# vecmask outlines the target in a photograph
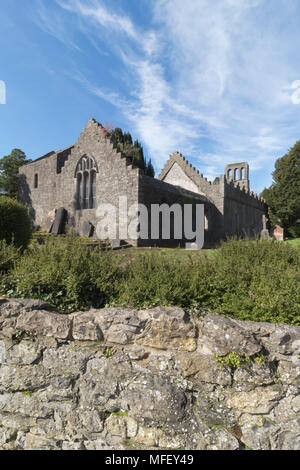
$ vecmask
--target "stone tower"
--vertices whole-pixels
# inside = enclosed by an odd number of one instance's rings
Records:
[[[243,162],[241,163],[236,163],[227,165],[225,170],[225,174],[227,181],[233,181],[235,185],[239,185],[241,189],[242,188],[244,187],[248,192],[250,190],[249,175],[249,166],[247,162]]]

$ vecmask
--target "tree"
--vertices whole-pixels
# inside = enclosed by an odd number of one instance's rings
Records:
[[[117,147],[117,148],[129,158],[135,166],[144,170],[145,174],[148,176],[154,177],[155,174],[153,166],[150,159],[148,162],[144,155],[143,148],[139,141],[135,140],[133,144],[132,135],[128,132],[124,134],[121,128],[115,128],[107,132],[111,140]]]
[[[151,159],[147,162],[146,169],[146,175],[153,177],[155,176],[155,171],[153,166],[152,163]]]
[[[26,163],[28,163],[32,160],[27,160],[25,154],[22,150],[18,149],[13,149],[10,155],[5,156],[0,159],[0,193],[3,193],[7,196],[12,198],[17,199],[18,191],[18,171],[20,167]]]
[[[0,241],[4,239],[7,244],[13,244],[18,247],[25,249],[30,241],[32,229],[30,217],[29,217],[27,208],[17,201],[2,195],[0,199]]]
[[[297,141],[295,145],[291,148],[287,154],[277,160],[275,164],[275,169],[272,174],[273,178],[273,182],[271,186],[263,190],[262,195],[268,204],[270,221],[274,225],[279,222],[288,234],[294,237],[300,237],[300,141]]]

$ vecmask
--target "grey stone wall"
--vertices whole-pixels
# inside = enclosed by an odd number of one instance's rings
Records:
[[[19,200],[24,204],[28,206],[30,215],[36,224],[46,228],[48,215],[51,209],[58,207],[57,204],[57,199],[58,191],[56,179],[52,176],[56,174],[56,169],[57,153],[53,152],[49,156],[37,160],[20,168],[19,173]],[[34,188],[34,180],[36,173],[38,176],[38,188]]]
[[[158,178],[162,181],[166,182],[175,186],[180,187],[201,195],[206,198],[206,242],[218,240],[224,237],[224,219],[223,215],[224,211],[224,184],[223,186],[217,178],[213,184],[209,181],[178,152],[174,152],[166,163],[161,173]]]
[[[103,135],[102,128],[95,120],[91,119],[75,144],[64,151],[54,152],[47,156],[22,167],[19,176],[19,199],[28,206],[36,225],[42,229],[48,231],[52,225],[54,211],[60,207],[64,207],[68,213],[68,229],[79,233],[83,222],[89,222],[96,227],[99,222],[95,209],[76,210],[76,184],[75,173],[78,162],[82,156],[87,155],[93,159],[98,169],[96,180],[96,208],[101,204],[112,204],[116,209],[117,222],[119,219],[119,196],[127,196],[128,207],[134,204],[143,203],[150,209],[151,203],[183,203],[184,194],[189,194],[189,198],[199,202],[199,195],[186,191],[182,191],[175,187],[150,177],[146,177],[140,169],[133,167],[128,158],[116,150],[110,140]],[[178,245],[179,240],[139,240],[135,238],[127,238],[126,241],[132,244],[166,246]],[[34,176],[38,174],[38,188],[34,188]],[[117,231],[116,239],[123,239]],[[127,226],[132,222],[132,218],[128,218]],[[152,222],[149,218],[149,228]],[[206,199],[201,199],[202,203]]]
[[[115,149],[109,138],[104,135],[102,126],[91,118],[87,125],[74,145],[62,151],[52,152],[31,163],[21,167],[19,177],[19,200],[29,207],[29,212],[37,227],[48,232],[51,227],[55,211],[62,206],[68,211],[68,228],[80,233],[84,223],[88,222],[96,227],[98,222],[95,209],[76,210],[76,183],[75,172],[79,159],[85,155],[93,159],[98,169],[96,177],[96,208],[101,204],[113,204],[116,209],[117,222],[119,218],[119,196],[127,196],[128,208],[133,204],[143,203],[150,209],[151,204],[160,204],[164,202],[170,205],[176,203],[183,204],[188,198],[193,204],[204,203],[206,220],[205,241],[207,242],[219,240],[227,236],[260,233],[263,228],[263,217],[266,212],[265,203],[247,189],[238,187],[236,182],[229,182],[223,174],[212,183],[205,178],[178,152],[172,154],[158,179],[146,177],[141,170],[132,166],[131,161]],[[140,240],[130,237],[126,239],[130,244],[178,246],[178,240]],[[115,239],[124,239],[118,232]],[[35,177],[38,177],[38,187],[35,187]],[[127,225],[132,222],[128,218]],[[186,242],[182,238],[181,245]]]
[[[264,200],[258,196],[244,188],[236,187],[234,182],[229,182],[224,179],[224,228],[225,234],[229,236],[236,235],[242,236],[245,232],[248,236],[252,237],[260,234],[264,227],[263,219],[267,212],[267,208]]]
[[[200,318],[188,318],[181,308],[167,307],[140,311],[126,308],[110,308],[75,313],[69,316],[57,314],[44,302],[36,300],[0,299],[0,450],[93,449],[210,449],[300,450],[300,368],[299,359],[300,327],[236,321],[210,313]],[[242,357],[246,360],[236,368],[233,361],[227,365],[219,358]]]
[[[203,204],[206,210],[208,210],[210,202],[205,197],[185,189],[177,187],[171,184],[144,175],[140,175],[139,184],[139,203],[142,203],[148,209],[148,240],[139,240],[139,245],[166,246],[172,246],[176,247],[179,245],[184,247],[186,242],[192,242],[195,240],[187,240],[184,236],[184,209],[182,209],[182,219],[183,235],[181,240],[175,238],[173,230],[174,228],[173,220],[171,217],[171,240],[163,240],[161,229],[160,231],[160,239],[151,238],[151,204],[166,204],[171,208],[174,204],[179,205],[183,208],[185,204],[190,204],[195,208],[196,204]],[[192,221],[195,223],[195,217]],[[195,209],[193,215],[195,216]]]
[[[181,187],[188,189],[192,188],[194,192],[205,196],[210,203],[207,208],[207,240],[217,240],[235,235],[239,236],[260,234],[263,229],[263,216],[267,214],[266,204],[262,199],[249,190],[249,182],[248,177],[249,169],[246,163],[228,165],[226,168],[226,175],[220,175],[212,184],[178,152],[174,152],[170,157],[162,171],[159,177],[162,181]],[[235,181],[231,181],[227,179],[227,170],[237,168],[245,168],[245,180]]]
[[[116,150],[110,140],[105,137],[101,131],[102,128],[95,120],[91,119],[75,144],[65,158],[61,157],[62,152],[55,152],[50,156],[21,167],[19,179],[20,183],[19,199],[29,207],[37,226],[44,230],[49,230],[51,224],[50,220],[52,211],[63,206],[68,212],[68,221],[69,229],[73,228],[78,231],[82,222],[89,222],[96,226],[98,221],[95,210],[76,210],[76,185],[75,172],[77,164],[81,157],[85,155],[93,158],[99,170],[96,177],[96,208],[100,204],[111,204],[116,207],[118,218],[119,196],[127,196],[129,206],[138,201],[138,184],[140,172],[139,168],[133,168],[128,159]],[[38,189],[33,189],[34,174],[38,174],[39,182]]]

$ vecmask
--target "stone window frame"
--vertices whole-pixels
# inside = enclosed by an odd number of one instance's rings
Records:
[[[241,181],[249,181],[249,166],[246,162],[242,162],[244,163],[227,165],[226,169],[225,170],[226,177],[228,181],[232,181],[236,182]]]
[[[39,183],[38,173],[35,173],[34,176],[34,189],[38,189]]]
[[[99,173],[97,165],[95,161],[91,156],[83,155],[79,160],[76,166],[75,174],[76,186],[76,210],[93,209],[96,205],[96,185],[97,173]]]

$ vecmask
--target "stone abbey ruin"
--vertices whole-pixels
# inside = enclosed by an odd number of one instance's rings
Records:
[[[61,151],[53,151],[20,168],[19,175],[19,200],[27,206],[36,227],[44,231],[52,231],[58,210],[61,216],[65,215],[68,228],[80,235],[95,236],[95,228],[99,220],[96,215],[98,204],[112,204],[118,209],[120,196],[127,196],[128,205],[141,204],[149,208],[154,204],[166,204],[170,207],[174,204],[204,204],[205,220],[205,242],[213,242],[234,235],[240,236],[266,233],[266,205],[264,200],[250,191],[248,163],[229,164],[225,170],[225,174],[219,176],[211,183],[178,152],[173,152],[157,179],[146,175],[143,170],[134,166],[130,158],[122,154],[99,123],[91,118],[76,143]],[[164,240],[160,231],[158,237],[154,239],[149,232],[148,240],[140,238],[123,240],[120,233],[115,234],[118,242],[125,242],[134,245],[178,246],[180,242],[171,229],[171,239]],[[58,233],[60,228],[56,225],[55,229]]]

